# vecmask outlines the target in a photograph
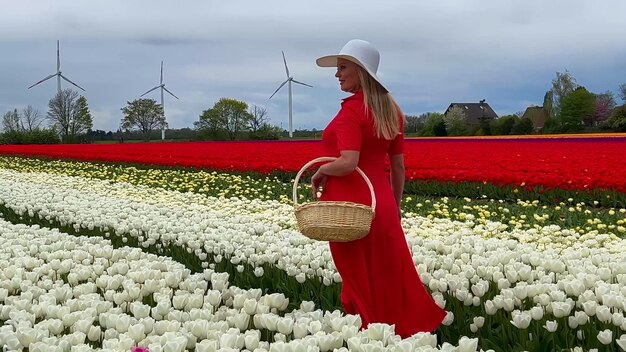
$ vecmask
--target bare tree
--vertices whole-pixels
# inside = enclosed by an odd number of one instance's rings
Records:
[[[17,132],[23,130],[21,123],[19,114],[16,108],[12,111],[9,111],[3,115],[2,120],[2,130],[5,132]]]
[[[624,83],[619,86],[619,95],[621,99],[625,102],[626,102],[626,83]]]
[[[63,143],[74,142],[76,137],[88,131],[92,126],[92,120],[89,114],[85,115],[81,104],[79,104],[79,93],[70,89],[65,89],[56,94],[49,102],[49,110],[47,115],[53,128],[60,133],[61,139]]]
[[[30,105],[26,106],[22,111],[21,119],[24,130],[31,132],[36,129],[40,127],[45,118],[39,111],[39,110],[34,108]]]
[[[561,105],[561,101],[566,97],[572,93],[578,86],[575,79],[566,69],[564,73],[556,72],[556,77],[552,81],[552,111],[550,116],[556,117],[560,116]]]
[[[268,123],[269,119],[267,116],[267,111],[265,108],[254,105],[249,112],[250,116],[249,124],[249,128],[251,132],[257,132],[260,128]]]

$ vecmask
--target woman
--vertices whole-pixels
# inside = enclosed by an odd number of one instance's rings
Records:
[[[341,302],[347,314],[360,314],[364,329],[370,323],[381,323],[394,324],[396,333],[404,338],[419,332],[432,332],[439,326],[446,314],[432,299],[422,284],[415,267],[400,222],[400,205],[404,186],[403,135],[403,116],[398,106],[376,75],[380,54],[370,43],[360,40],[350,40],[338,54],[319,58],[316,63],[322,67],[337,67],[336,75],[342,90],[353,94],[342,101],[340,111],[323,132],[322,139],[326,155],[339,157],[335,161],[322,165],[312,177],[314,195],[322,187],[321,200],[349,201],[370,205],[370,192],[361,176],[354,171],[358,165],[373,183],[377,204],[376,212],[369,234],[362,239],[350,242],[331,242],[330,247],[335,265],[342,278]],[[386,171],[386,160],[389,160],[390,176]]]

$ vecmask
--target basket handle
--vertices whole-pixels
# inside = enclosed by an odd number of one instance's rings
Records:
[[[294,207],[297,207],[298,203],[297,198],[297,187],[301,176],[304,171],[312,165],[320,162],[337,160],[339,158],[333,157],[320,157],[310,161],[303,166],[297,174],[294,181],[293,190],[293,199]],[[373,187],[369,179],[361,169],[357,166],[355,170],[362,176],[369,189],[372,201],[371,204],[372,211],[375,212],[376,204],[376,198]]]

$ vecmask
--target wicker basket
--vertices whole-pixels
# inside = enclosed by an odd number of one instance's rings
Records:
[[[306,236],[312,239],[322,241],[347,242],[359,239],[365,237],[370,231],[371,223],[375,213],[376,199],[371,182],[361,169],[357,167],[356,170],[364,179],[370,191],[372,201],[371,206],[350,202],[340,201],[317,201],[302,205],[298,205],[297,193],[297,188],[300,177],[305,170],[312,165],[320,162],[336,160],[338,158],[330,157],[321,157],[310,161],[298,172],[294,181],[293,190],[293,198],[295,214],[300,231]]]

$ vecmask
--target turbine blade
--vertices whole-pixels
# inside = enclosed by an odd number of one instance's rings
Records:
[[[152,91],[153,91],[161,87],[160,85],[158,86],[157,86],[153,88],[141,95],[142,96],[143,96],[151,92]]]
[[[57,74],[52,74],[34,84],[27,88],[29,89],[49,79],[53,77],[57,76]]]
[[[290,76],[288,68],[285,57],[284,52],[285,51],[281,51],[282,53],[284,63],[286,71],[287,77],[289,78]]]
[[[179,98],[167,89],[166,90],[165,86],[163,86],[163,89],[171,95],[177,99],[179,99]]]
[[[269,98],[270,100],[286,83],[290,80],[287,80],[283,82],[276,90]]]
[[[297,81],[292,79],[293,82],[296,83],[310,87],[314,87],[310,85],[302,82]]]
[[[160,78],[160,84],[163,84],[163,61],[161,61],[161,65]]]
[[[66,81],[72,84],[82,90],[85,91],[85,89],[84,89],[64,76],[61,74],[60,73],[60,77],[64,79]]]

